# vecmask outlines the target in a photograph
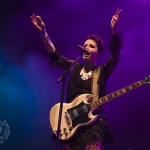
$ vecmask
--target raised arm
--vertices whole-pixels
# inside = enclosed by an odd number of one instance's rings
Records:
[[[41,37],[42,38],[46,49],[50,58],[50,59],[51,64],[55,67],[58,67],[64,70],[68,70],[67,69],[71,64],[74,61],[70,60],[69,60],[60,54],[55,48],[55,47],[52,42],[46,31],[45,25],[40,16],[35,16],[34,14],[30,17],[33,24],[39,32]]]
[[[117,8],[116,13],[112,18],[110,24],[110,25],[112,29],[112,35],[118,35],[118,33],[117,26],[120,15],[122,11],[122,9],[118,9]]]
[[[113,72],[115,68],[118,63],[119,60],[120,52],[122,45],[122,36],[121,32],[117,30],[117,24],[119,19],[120,13],[123,11],[121,10],[117,9],[116,14],[112,17],[110,25],[111,25],[112,31],[112,37],[108,45],[109,48],[111,52],[111,56],[108,61],[104,64],[104,68],[107,74],[108,77],[112,72]]]
[[[48,53],[54,53],[56,51],[54,46],[46,31],[45,25],[40,16],[35,16],[35,14],[34,14],[30,17],[33,24],[37,29],[39,32],[42,38],[46,49]]]

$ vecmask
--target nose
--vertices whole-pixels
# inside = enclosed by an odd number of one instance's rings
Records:
[[[88,46],[84,48],[86,49],[85,50],[89,52],[89,46]]]
[[[84,53],[89,55],[90,53],[89,49],[85,48],[85,52]]]

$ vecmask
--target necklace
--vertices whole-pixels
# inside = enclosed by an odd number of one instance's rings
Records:
[[[86,72],[84,68],[82,68],[82,70],[80,72],[81,78],[82,80],[86,80],[92,77],[92,71],[91,71],[87,73]]]

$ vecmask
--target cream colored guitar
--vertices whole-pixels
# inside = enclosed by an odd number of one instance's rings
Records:
[[[99,106],[109,101],[135,89],[143,85],[149,85],[150,83],[150,76],[142,80],[134,83],[117,91],[103,97],[95,101],[89,103],[88,101],[90,101],[92,96],[93,95],[87,94],[83,94],[74,99],[72,103],[63,103],[62,117],[60,129],[60,134],[59,139],[63,140],[67,140],[73,137],[77,130],[81,127],[90,125],[95,122],[95,121],[98,117],[98,115],[92,115],[92,112]],[[53,131],[56,136],[57,134],[57,127],[59,115],[60,102],[59,104],[54,105],[50,111],[50,123]]]

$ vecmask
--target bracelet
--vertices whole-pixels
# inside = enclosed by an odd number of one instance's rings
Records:
[[[41,36],[45,36],[47,33],[45,29],[41,32]]]
[[[43,40],[45,46],[47,46],[52,43],[52,42],[49,36],[48,35],[46,36],[41,36],[41,37]]]
[[[46,36],[47,41],[50,43],[52,43],[52,42],[49,36]]]

